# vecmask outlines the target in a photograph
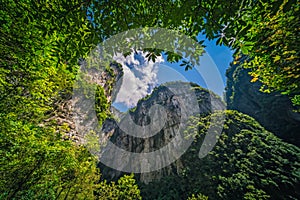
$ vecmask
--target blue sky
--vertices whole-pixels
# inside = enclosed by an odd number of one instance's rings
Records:
[[[122,58],[117,59],[122,65],[125,70],[123,83],[116,100],[112,105],[121,111],[126,111],[129,107],[134,107],[137,101],[151,92],[154,87],[166,82],[179,80],[196,83],[203,87],[211,90],[222,97],[226,83],[226,78],[225,76],[226,70],[232,60],[233,51],[227,47],[216,45],[215,40],[209,41],[205,39],[205,36],[199,35],[197,39],[200,40],[205,40],[204,45],[206,46],[204,55],[200,57],[200,66],[197,66],[191,70],[185,71],[184,67],[178,66],[182,63],[168,63],[166,60],[164,55],[158,59],[155,63],[149,62],[145,59],[143,59],[144,53],[138,56],[134,55],[127,57],[126,59]]]

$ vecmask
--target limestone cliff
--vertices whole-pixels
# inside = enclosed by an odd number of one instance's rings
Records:
[[[139,125],[141,129],[152,122],[152,127],[144,131],[149,131],[154,134],[149,137],[143,137],[129,135],[128,132],[138,132],[133,125],[121,129],[122,121],[118,122],[113,119],[107,119],[103,126],[103,133],[112,135],[110,140],[113,144],[128,152],[138,153],[153,152],[169,144],[176,136],[178,130],[182,128],[182,124],[187,122],[181,119],[186,117],[188,111],[191,115],[201,114],[205,116],[216,110],[224,110],[224,104],[221,99],[212,93],[194,84],[179,82],[175,82],[156,88],[151,95],[139,101],[136,108],[132,109],[128,114],[136,125]],[[172,174],[176,174],[180,172],[182,167],[181,160],[179,159],[172,164],[153,172],[136,174],[136,177],[142,182],[149,182],[160,179],[161,177]],[[117,158],[115,150],[108,153],[107,152],[99,159],[112,159],[114,163],[121,169],[125,169],[130,165],[134,167],[141,164],[139,160],[134,161],[127,159],[125,155]],[[115,170],[100,164],[100,167],[104,178],[111,180],[115,180],[122,175],[121,171]],[[151,164],[159,164],[162,162],[166,162],[167,157],[163,154],[161,154],[155,158]],[[156,104],[162,107],[156,110],[156,115],[150,115],[152,109]],[[179,146],[181,141],[179,140],[175,145],[175,149]],[[191,99],[194,94],[196,102]],[[158,112],[165,112],[164,114]],[[175,150],[170,151],[171,153]]]
[[[49,113],[50,117],[44,121],[44,125],[51,124],[51,123],[56,125],[57,130],[63,133],[63,138],[67,140],[71,140],[79,144],[84,143],[84,135],[80,131],[84,132],[87,128],[99,123],[96,117],[95,120],[87,120],[88,122],[84,121],[84,119],[80,116],[83,114],[87,116],[90,114],[85,112],[94,112],[95,105],[91,105],[83,103],[86,99],[84,99],[84,95],[80,96],[73,95],[76,93],[76,88],[73,93],[69,92],[63,93],[62,94],[61,98],[54,101],[53,106],[53,112]],[[91,76],[91,81],[101,87],[104,95],[105,102],[95,102],[92,98],[92,102],[101,105],[105,105],[108,109],[102,112],[109,114],[109,107],[113,99],[114,94],[112,88],[118,89],[122,81],[117,80],[121,80],[123,73],[122,69],[119,64],[115,63],[111,63],[109,67],[97,67],[99,68],[92,67],[88,68],[88,73],[86,72],[88,76]],[[85,63],[82,63],[82,68],[86,68]],[[76,82],[73,86],[77,87]],[[75,106],[76,104],[80,104],[80,106]],[[86,106],[90,106],[87,109]]]
[[[254,83],[250,82],[251,76],[248,74],[249,70],[243,68],[238,64],[231,64],[230,68],[227,71],[227,81],[226,94],[227,108],[237,110],[253,117],[264,127],[286,141],[300,146],[300,113],[293,112],[298,108],[294,108],[288,96],[282,95],[278,92],[268,93],[270,94],[259,92],[261,85],[258,81]]]

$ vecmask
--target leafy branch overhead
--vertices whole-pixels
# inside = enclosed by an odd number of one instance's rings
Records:
[[[75,63],[79,57],[86,56],[93,46],[119,33],[129,30],[142,27],[159,27],[177,31],[195,40],[199,33],[204,33],[208,39],[217,39],[217,44],[228,46],[236,50],[236,57],[241,53],[249,56],[250,62],[243,65],[252,69],[253,81],[259,80],[264,84],[262,90],[266,92],[277,90],[293,95],[299,93],[300,74],[299,69],[299,46],[297,42],[299,38],[299,3],[295,0],[264,0],[260,1],[246,0],[241,1],[237,0],[230,1],[220,0],[206,1],[170,0],[164,1],[160,0],[152,1],[141,0],[137,1],[81,1],[72,2],[64,1],[54,1],[50,3],[42,3],[18,2],[6,1],[1,3],[5,9],[2,12],[2,40],[5,47],[2,54],[1,63],[8,61],[12,64],[11,50],[16,51],[20,57],[26,52],[37,56],[46,55],[45,49],[40,48],[45,46],[48,48],[47,53],[58,63]],[[203,53],[203,49],[194,49],[192,53],[185,55],[153,47],[149,49],[150,53],[148,58],[153,61],[159,53],[165,52],[169,61],[177,62],[184,58],[189,58],[192,54],[195,58]],[[34,43],[20,45],[13,45],[17,38],[23,43],[30,40]],[[189,69],[198,63],[197,60],[190,65],[183,63],[186,69]],[[18,27],[13,35],[10,26]],[[164,43],[173,42],[173,38],[168,39]],[[198,41],[201,46],[203,41]],[[1,82],[5,81],[0,77]]]
[[[204,33],[208,39],[217,39],[217,44],[228,46],[236,50],[235,54],[237,59],[241,53],[250,57],[250,62],[243,65],[252,69],[253,81],[258,80],[263,83],[262,91],[267,92],[277,90],[281,91],[286,94],[294,95],[300,92],[299,49],[298,41],[299,39],[299,2],[296,0],[264,0],[260,1],[246,0],[241,1],[237,0],[229,1],[224,0],[202,1],[190,1],[186,0],[166,1],[157,0],[153,1],[140,0],[132,2],[129,4],[125,1],[95,2],[92,7],[93,22],[101,33],[101,38],[106,38],[126,30],[142,27],[161,27],[176,30],[196,40],[196,36],[200,33]],[[182,59],[182,55],[176,56],[173,53],[167,52],[167,61],[178,61]],[[294,101],[299,103],[296,97]],[[188,69],[191,67],[183,65]],[[151,59],[156,58],[152,55]]]

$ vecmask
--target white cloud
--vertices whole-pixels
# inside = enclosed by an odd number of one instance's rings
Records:
[[[139,99],[143,98],[148,94],[152,92],[152,90],[158,83],[158,76],[157,78],[159,63],[164,63],[164,59],[160,56],[156,58],[155,62],[149,61],[146,57],[146,53],[138,50],[137,54],[133,53],[125,57],[121,54],[117,54],[113,59],[122,65],[124,74],[123,77],[123,81],[120,89],[118,93],[116,98],[115,103],[124,103],[128,107],[132,107],[136,105]]]

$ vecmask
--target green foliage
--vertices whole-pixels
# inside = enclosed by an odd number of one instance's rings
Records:
[[[102,188],[99,170],[96,166],[97,161],[86,148],[62,138],[64,132],[69,131],[65,124],[51,123],[46,123],[53,115],[64,116],[70,113],[60,113],[64,102],[70,98],[73,84],[78,68],[78,59],[86,57],[89,52],[98,42],[97,32],[93,29],[93,24],[88,21],[86,11],[91,2],[78,0],[72,1],[39,1],[23,0],[19,1],[7,0],[0,0],[0,53],[0,149],[0,199],[96,199],[94,192]],[[128,183],[128,188],[120,192],[119,196],[129,199],[128,195],[134,196],[139,193],[137,186],[132,182],[123,182],[124,188]],[[103,103],[106,99],[100,89],[100,95],[95,98],[101,102],[99,109],[102,113],[108,105]],[[106,113],[99,118],[104,120]],[[94,148],[93,143],[89,146]]]
[[[212,152],[208,156],[201,160],[195,161],[197,155],[193,154],[186,154],[190,156],[186,161],[189,162],[189,167],[194,170],[186,173],[193,177],[197,177],[201,182],[194,183],[199,189],[201,193],[205,194],[214,199],[231,199],[234,197],[238,199],[265,199],[272,198],[287,199],[291,197],[297,198],[299,194],[296,189],[300,178],[298,173],[300,154],[300,149],[282,141],[272,134],[266,131],[253,119],[247,116],[234,111],[226,111],[226,121],[224,125],[224,130]],[[203,118],[198,123],[200,126],[200,133],[194,126],[189,130],[198,135],[197,144],[200,145],[202,140],[206,133],[206,128],[210,123],[208,118]],[[190,183],[197,180],[190,178]],[[196,171],[198,176],[194,176]],[[199,120],[195,118],[195,122]]]
[[[299,172],[300,148],[284,142],[262,128],[253,118],[235,111],[226,111],[226,121],[222,132],[215,147],[206,157],[199,159],[198,153],[210,124],[211,117],[217,117],[222,113],[216,113],[207,117],[195,117],[191,119],[188,133],[195,135],[195,141],[181,159],[184,167],[180,174],[162,178],[160,181],[154,182],[147,185],[142,185],[141,192],[145,199],[186,199],[193,194],[202,194],[212,199],[297,199],[300,195],[298,190],[300,178]],[[155,191],[149,192],[153,186]],[[221,125],[217,123],[212,126],[218,126]],[[174,193],[177,194],[175,198],[173,197]],[[168,191],[177,191],[173,193]]]
[[[42,118],[45,112],[51,110],[51,105],[55,101],[61,100],[61,97],[72,92],[72,84],[76,74],[78,58],[87,54],[92,47],[94,43],[91,42],[92,34],[91,30],[92,26],[86,19],[86,15],[82,10],[86,5],[80,1],[54,1],[48,2],[44,1],[40,2],[30,1],[9,1],[0,1],[1,5],[1,21],[0,50],[1,54],[0,63],[1,68],[0,85],[1,106],[4,106],[3,112],[8,112],[18,110],[20,117],[38,121]]]
[[[299,53],[300,49],[297,43],[299,40],[299,33],[300,11],[299,2],[291,0],[285,0],[283,1],[275,2],[279,8],[277,12],[273,12],[274,6],[266,4],[265,7],[266,13],[254,15],[256,22],[250,21],[247,23],[252,26],[243,37],[244,43],[245,44],[249,43],[251,50],[242,53],[247,55],[251,58],[249,62],[245,63],[243,67],[251,68],[251,74],[253,77],[252,81],[260,81],[265,85],[261,88],[263,92],[277,91],[281,91],[286,94],[294,95],[300,93],[300,84]],[[294,100],[295,105],[300,103]]]
[[[299,93],[299,76],[299,45],[297,45],[299,38],[299,4],[297,0],[265,0],[259,1],[247,0],[241,1],[237,0],[229,1],[224,0],[206,1],[171,0],[167,1],[158,0],[154,1],[139,0],[129,4],[127,1],[97,1],[91,6],[95,27],[101,34],[101,38],[107,38],[120,32],[136,28],[145,27],[161,27],[176,30],[196,40],[196,36],[200,33],[204,33],[208,39],[217,39],[217,44],[231,47],[235,50],[238,57],[241,53],[250,57],[251,61],[243,66],[252,69],[253,81],[260,80],[263,84],[262,91],[267,92],[276,90],[289,94],[294,95]],[[193,49],[193,52],[187,52],[186,56],[181,52],[172,52],[153,47],[148,49],[149,53],[149,59],[154,60],[162,51],[166,51],[168,62],[179,62],[183,57],[191,59],[188,61],[183,61],[181,65],[187,70],[199,62],[196,60],[192,60],[190,55],[202,55],[203,49]],[[171,45],[174,41],[162,41]],[[179,45],[183,45],[182,41],[178,41]],[[203,40],[198,43],[203,46]],[[159,46],[159,42],[155,44]]]
[[[196,197],[193,193],[193,195],[186,200],[208,200],[208,197],[201,194],[197,194],[197,195]]]
[[[295,105],[300,105],[300,95],[295,95],[292,99],[293,106],[294,105],[297,106]],[[299,108],[297,111],[298,112],[300,112]]]
[[[133,28],[146,27],[162,27],[178,31],[195,39],[200,32],[204,32],[209,39],[218,38],[217,43],[231,46],[250,56],[252,60],[248,65],[253,71],[254,80],[259,79],[270,89],[280,90],[291,95],[299,93],[299,51],[297,43],[298,39],[299,5],[295,0],[283,1],[230,1],[220,0],[212,1],[166,0],[148,1],[144,0],[134,1],[101,1],[61,0],[43,1],[23,0],[19,1],[9,0],[0,0],[0,113],[0,175],[0,199],[95,199],[94,191],[100,191],[99,196],[106,194],[113,199],[140,199],[139,191],[131,176],[122,178],[117,184],[98,183],[99,173],[95,166],[96,161],[85,148],[75,145],[69,141],[62,141],[61,133],[56,126],[46,126],[44,120],[56,113],[59,102],[63,101],[71,94],[73,83],[78,67],[77,63],[79,58],[85,58],[94,46],[113,35]],[[227,112],[228,120],[221,138],[211,155],[200,161],[195,158],[186,159],[188,165],[192,166],[194,171],[185,170],[186,175],[193,178],[182,178],[183,183],[178,190],[174,190],[181,180],[177,178],[172,191],[168,186],[162,196],[169,194],[171,199],[183,194],[187,186],[193,185],[195,189],[187,195],[202,193],[213,199],[230,199],[234,193],[236,198],[255,199],[275,198],[287,199],[288,195],[297,198],[296,185],[299,181],[299,149],[284,143],[263,129],[251,119],[236,113]],[[196,54],[197,59],[183,63],[187,70],[198,62],[198,58],[203,52],[203,48],[195,49],[184,54],[167,52],[168,61],[179,61],[184,55],[187,59]],[[98,87],[96,100],[97,114],[101,123],[108,115],[106,111],[108,107],[103,88]],[[153,60],[164,50],[153,48],[149,48],[149,59]],[[204,118],[201,124],[195,123],[204,130],[208,121]],[[200,139],[205,132],[196,132]],[[298,99],[296,95],[293,103],[298,104]],[[179,40],[180,45],[184,45],[183,41]],[[175,41],[161,41],[162,43]]]
[[[97,154],[100,150],[101,147],[100,146],[99,142],[100,138],[99,135],[97,135],[94,131],[90,131],[89,133],[84,136],[85,144],[85,146],[90,153],[94,155],[98,155]]]
[[[1,178],[0,183],[0,191],[2,199],[61,199],[82,198],[93,199],[93,192],[96,188],[99,177],[95,158],[84,148],[73,144],[69,141],[64,141],[56,134],[54,129],[48,128],[42,128],[25,121],[17,120],[15,115],[11,114],[5,116],[1,115],[0,130],[1,130],[0,139],[1,144],[0,153],[0,174]]]
[[[103,87],[99,86],[97,86],[95,97],[95,109],[98,120],[100,125],[102,125],[102,124],[106,118],[110,115],[109,110],[110,105],[108,101],[107,100]]]
[[[84,147],[75,145],[69,141],[63,141],[52,128],[42,128],[23,121],[17,121],[14,115],[5,116],[1,115],[0,126],[1,133],[0,138],[1,145],[0,152],[0,187],[1,199],[105,199],[127,199],[141,199],[138,188],[132,175],[119,178],[117,186],[113,183],[107,185],[105,181],[99,183],[100,177],[99,169],[96,166],[97,161],[93,155]],[[93,192],[100,192],[98,197]]]
[[[134,179],[133,174],[129,175],[125,175],[118,180],[117,185],[115,182],[111,182],[108,184],[104,181],[100,183],[100,187],[98,191],[97,192],[99,193],[97,197],[98,199],[105,200],[119,200],[117,199],[128,200],[134,199],[141,200],[142,198],[140,192],[136,184]]]

